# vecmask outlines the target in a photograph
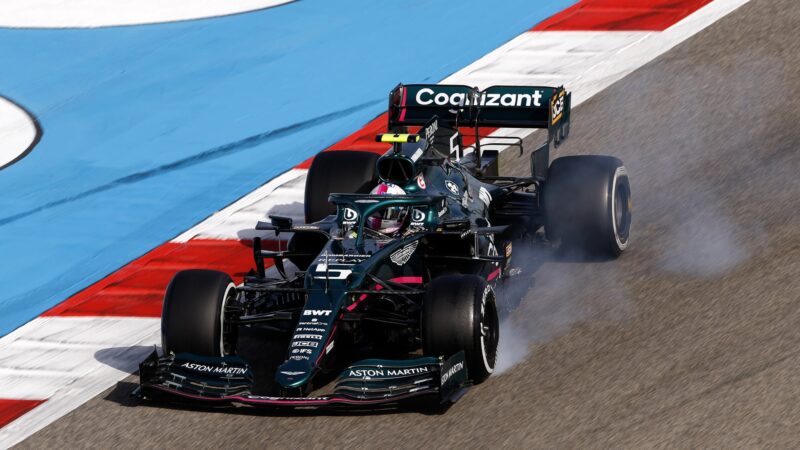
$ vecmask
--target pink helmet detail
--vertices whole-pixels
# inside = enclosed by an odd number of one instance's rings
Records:
[[[401,229],[408,212],[408,207],[389,207],[372,215],[366,219],[365,225],[371,229],[384,234],[393,234]],[[374,195],[406,195],[405,191],[400,187],[394,184],[388,183],[381,183],[370,192]]]

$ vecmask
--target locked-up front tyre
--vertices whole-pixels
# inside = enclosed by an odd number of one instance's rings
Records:
[[[483,278],[475,275],[447,275],[435,279],[427,286],[423,307],[421,322],[423,350],[426,355],[447,357],[464,350],[469,378],[476,384],[486,380],[494,370],[496,362],[499,337],[499,323],[494,290]]]

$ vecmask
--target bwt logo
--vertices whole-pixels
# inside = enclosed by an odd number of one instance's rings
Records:
[[[358,216],[358,213],[353,209],[349,208],[345,208],[343,214],[343,216],[344,220],[349,221],[353,221],[357,220]]]
[[[416,208],[412,210],[412,222],[419,223],[423,222],[426,218],[426,214],[422,211]]]
[[[326,316],[326,317],[330,315],[332,311],[330,310],[325,310],[309,309],[303,311],[303,315],[306,316]]]

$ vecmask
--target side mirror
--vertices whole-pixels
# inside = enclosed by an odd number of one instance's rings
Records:
[[[271,224],[279,229],[291,229],[293,222],[292,218],[280,216],[270,215]]]

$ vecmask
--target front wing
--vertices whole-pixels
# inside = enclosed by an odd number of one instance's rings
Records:
[[[408,360],[386,360],[374,359],[357,362],[343,371],[335,382],[332,394],[318,397],[282,397],[255,395],[251,393],[254,375],[244,360],[234,356],[214,358],[188,354],[180,354],[161,357],[154,351],[140,366],[140,386],[137,391],[141,398],[150,399],[161,398],[191,401],[207,404],[240,404],[273,409],[361,409],[378,406],[387,407],[416,402],[439,404],[453,403],[465,393],[468,386],[467,370],[462,351],[446,359],[426,357]]]

